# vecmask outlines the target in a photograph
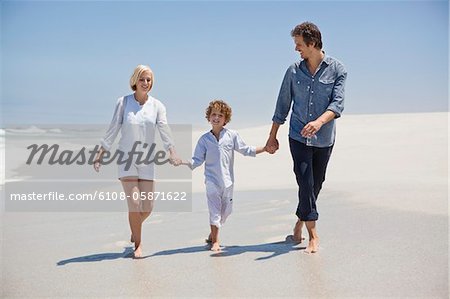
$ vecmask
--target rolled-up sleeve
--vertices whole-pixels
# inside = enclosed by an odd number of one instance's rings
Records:
[[[335,113],[335,118],[339,118],[341,115],[344,109],[345,84],[347,76],[347,73],[342,65],[340,65],[339,68],[339,74],[337,78],[333,87],[332,98],[330,103],[326,109]]]
[[[278,124],[284,124],[289,113],[291,107],[292,101],[292,66],[288,68],[285,74],[279,93],[274,114],[272,121]]]
[[[104,136],[100,141],[101,145],[105,150],[109,151],[111,147],[121,128],[123,122],[124,106],[124,97],[122,97],[118,99],[110,125]]]
[[[234,136],[234,150],[235,150],[245,156],[250,156],[255,157],[256,155],[256,148],[253,146],[247,146],[238,133],[235,133]]]

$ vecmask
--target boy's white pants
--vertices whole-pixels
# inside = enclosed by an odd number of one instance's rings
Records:
[[[210,224],[215,226],[219,228],[224,224],[228,216],[231,214],[233,202],[232,203],[233,189],[233,185],[227,188],[218,186],[211,182],[206,182],[206,192],[209,211],[210,219]]]

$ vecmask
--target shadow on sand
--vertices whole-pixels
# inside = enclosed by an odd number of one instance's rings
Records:
[[[306,249],[306,247],[296,247],[296,244],[283,241],[278,242],[268,243],[254,245],[236,246],[224,246],[221,248],[221,252],[213,253],[212,252],[211,257],[224,257],[237,255],[249,252],[270,253],[268,256],[256,258],[257,261],[269,259],[274,257],[288,253],[291,251],[296,251]],[[203,246],[196,246],[170,250],[166,250],[154,253],[154,254],[143,257],[144,258],[152,257],[157,256],[164,256],[176,254],[197,253],[195,252],[209,251],[208,245]]]
[[[123,258],[132,258],[133,256],[133,251],[134,253],[133,247],[125,247],[123,252],[119,253],[102,253],[89,255],[85,256],[77,257],[60,261],[56,265],[61,266],[71,263],[92,262],[96,262],[106,260],[111,260]]]
[[[283,241],[252,245],[238,246],[225,246],[221,247],[221,252],[215,252],[209,251],[209,246],[207,245],[195,246],[169,250],[160,251],[150,255],[144,256],[140,259],[143,259],[158,256],[165,256],[177,254],[185,254],[201,252],[212,252],[211,257],[222,257],[233,256],[249,252],[264,253],[270,253],[269,255],[254,259],[257,261],[264,260],[288,253],[291,251],[296,251],[306,249],[306,247],[297,247],[296,244]],[[123,252],[119,253],[103,253],[95,254],[68,259],[57,262],[58,267],[71,263],[96,262],[107,260],[113,260],[123,258],[132,258],[134,251],[132,247],[125,247]]]

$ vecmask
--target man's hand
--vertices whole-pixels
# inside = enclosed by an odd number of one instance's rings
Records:
[[[310,138],[316,134],[320,129],[323,124],[323,123],[317,120],[310,122],[304,126],[300,133],[303,137],[308,138]]]
[[[267,140],[265,148],[268,153],[273,154],[279,149],[279,143],[277,139],[272,137],[268,137],[270,138]]]

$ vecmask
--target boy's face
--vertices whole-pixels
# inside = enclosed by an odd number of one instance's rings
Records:
[[[214,128],[222,128],[225,124],[225,116],[221,111],[216,109],[212,109],[212,110],[209,117],[209,121],[213,127]]]

